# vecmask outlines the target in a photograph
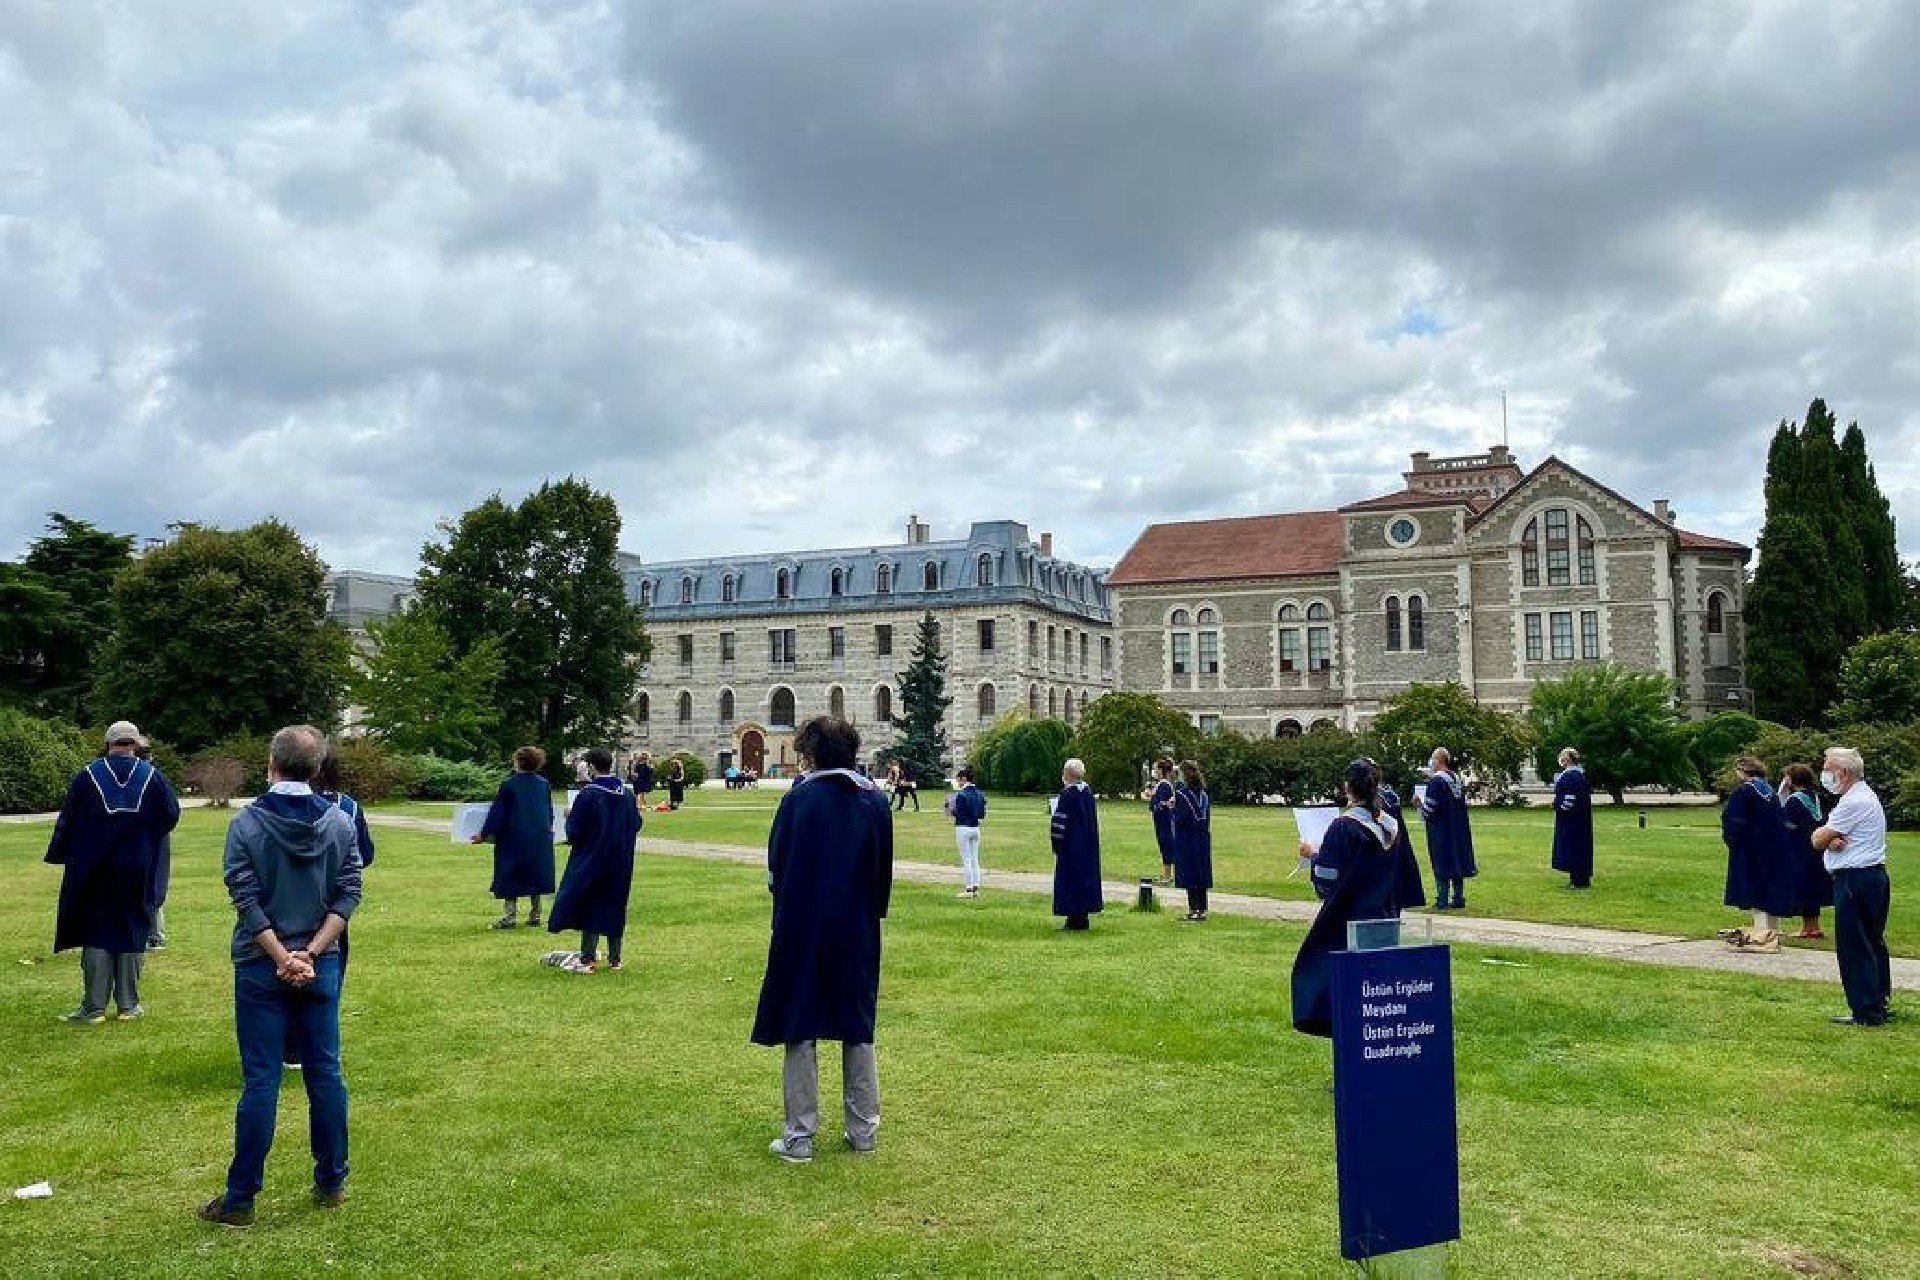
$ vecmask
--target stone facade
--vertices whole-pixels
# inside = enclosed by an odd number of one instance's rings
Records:
[[[909,664],[923,615],[935,617],[947,657],[948,739],[957,763],[980,730],[1016,706],[1075,722],[1090,701],[1115,686],[1117,667],[1107,590],[1101,572],[1053,557],[1050,534],[1035,542],[1017,521],[976,522],[964,539],[932,541],[927,526],[914,519],[902,544],[849,550],[826,550],[655,563],[628,557],[623,566],[631,597],[645,606],[653,654],[638,678],[626,747],[655,753],[689,750],[720,770],[731,764],[781,775],[793,769],[792,735],[797,725],[820,713],[842,714],[860,728],[868,755],[895,740],[887,716],[900,714],[898,680]]]
[[[1402,490],[1332,511],[1149,527],[1111,574],[1123,689],[1156,693],[1201,724],[1256,735],[1295,733],[1322,721],[1357,729],[1409,684],[1458,681],[1482,701],[1512,709],[1523,706],[1534,682],[1559,676],[1581,661],[1607,660],[1674,678],[1683,711],[1693,717],[1745,705],[1743,606],[1748,548],[1679,529],[1663,500],[1647,511],[1555,458],[1524,475],[1502,446],[1483,455],[1437,459],[1417,453]]]

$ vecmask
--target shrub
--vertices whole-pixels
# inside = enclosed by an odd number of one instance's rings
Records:
[[[450,760],[431,754],[405,757],[394,757],[395,762],[409,775],[406,794],[410,799],[478,802],[492,799],[508,769],[504,766],[491,766],[465,761]]]
[[[207,799],[214,808],[227,808],[246,780],[246,770],[239,760],[222,757],[207,757],[187,766],[182,775],[182,782],[191,790]]]
[[[390,753],[378,739],[360,736],[340,739],[336,747],[343,791],[360,801],[370,803],[405,795],[418,782],[418,775],[410,759]]]
[[[1680,727],[1689,758],[1700,779],[1702,788],[1716,791],[1724,797],[1726,790],[1721,784],[1722,777],[1731,778],[1731,762],[1751,749],[1765,732],[1780,729],[1745,712],[1717,712],[1702,720],[1687,722]],[[1782,764],[1794,762],[1783,759]]]
[[[0,708],[0,813],[49,812],[62,806],[71,777],[98,753],[84,731],[65,721],[39,719],[13,709]]]
[[[1059,789],[1062,765],[1069,755],[1070,727],[1060,719],[1030,719],[1021,712],[1021,718],[1008,726],[997,742],[987,762],[975,761],[979,784],[988,789],[1019,793],[1047,793]]]
[[[208,746],[191,757],[186,772],[191,772],[193,766],[212,760],[236,761],[243,769],[243,779],[233,795],[258,795],[268,788],[267,767],[270,737],[243,733],[232,735]]]
[[[684,769],[686,784],[689,788],[697,788],[706,780],[707,774],[706,766],[701,758],[687,751],[675,751],[664,761],[657,762],[656,768],[661,777],[660,785],[664,786],[664,778],[669,762],[676,760],[680,761]]]

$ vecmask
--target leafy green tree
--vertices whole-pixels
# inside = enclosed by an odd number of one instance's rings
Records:
[[[1841,663],[1837,688],[1839,699],[1831,711],[1831,721],[1836,724],[1903,723],[1920,720],[1920,633],[1888,632],[1867,637],[1848,650]]]
[[[450,638],[426,609],[415,606],[384,620],[374,620],[366,628],[374,647],[350,685],[352,700],[362,708],[362,722],[371,734],[399,754],[433,754],[454,759],[476,760],[488,756],[498,734],[499,716],[494,694],[505,667],[499,636],[483,636],[465,655],[456,655]]]
[[[349,640],[326,616],[325,566],[289,525],[270,520],[236,531],[189,525],[124,569],[113,584],[117,626],[99,655],[94,706],[101,716],[126,717],[189,752],[232,733],[268,733],[288,723],[309,722],[325,727],[334,723],[349,674]]]
[[[78,723],[87,723],[95,654],[111,632],[113,623],[112,584],[131,560],[132,536],[108,533],[87,522],[56,512],[49,514],[48,533],[34,542],[20,566],[0,566],[0,697],[23,703],[39,714],[60,716]]]
[[[1035,719],[1023,708],[1016,708],[1001,717],[974,741],[969,761],[981,786],[993,790],[1021,793],[1048,792],[1058,788],[1061,764],[1067,756],[1072,730],[1062,719]]]
[[[881,760],[897,760],[909,765],[921,786],[946,776],[948,745],[944,730],[945,713],[953,700],[945,694],[947,661],[937,621],[929,611],[920,620],[909,662],[900,679],[900,702],[903,714],[890,721],[900,735],[893,745],[876,756]]]
[[[1185,714],[1172,708],[1150,693],[1106,693],[1089,705],[1068,747],[1068,753],[1081,759],[1086,767],[1086,781],[1096,793],[1109,796],[1136,796],[1143,785],[1143,769],[1159,756],[1170,755],[1177,759],[1192,756],[1201,740]]]
[[[1831,700],[1826,691],[1837,677],[1838,660],[1849,645],[1836,616],[1824,608],[1817,592],[1827,568],[1827,556],[1813,527],[1798,517],[1771,518],[1760,538],[1760,562],[1747,596],[1747,675],[1754,692],[1756,714],[1788,726],[1814,723]]]
[[[1374,718],[1365,739],[1387,778],[1397,784],[1420,773],[1436,747],[1445,747],[1473,793],[1501,798],[1513,789],[1531,746],[1531,734],[1525,722],[1508,713],[1481,705],[1459,683],[1415,684],[1391,698]]]
[[[1666,675],[1631,670],[1613,663],[1578,665],[1561,678],[1537,683],[1530,694],[1529,717],[1537,743],[1536,766],[1543,778],[1554,775],[1558,751],[1568,746],[1578,749],[1590,784],[1609,793],[1615,804],[1622,803],[1626,786],[1658,785],[1680,788],[1695,785],[1697,779],[1674,703],[1674,684]]]
[[[1749,750],[1770,727],[1767,722],[1743,711],[1713,713],[1702,720],[1682,722],[1681,729],[1689,758],[1699,778],[1699,786],[1706,790],[1719,790],[1721,778],[1732,761]]]
[[[640,609],[627,600],[617,563],[620,514],[612,498],[573,478],[544,484],[514,508],[495,495],[441,528],[443,539],[424,546],[417,599],[448,637],[456,660],[464,660],[490,639],[498,645],[506,665],[495,686],[499,728],[491,743],[499,756],[528,741],[543,743],[556,767],[578,746],[603,740],[614,731],[632,691],[634,667],[646,658],[648,647]]]

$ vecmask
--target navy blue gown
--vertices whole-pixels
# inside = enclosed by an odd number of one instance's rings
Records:
[[[1401,801],[1396,791],[1388,784],[1380,787],[1379,797],[1384,813],[1392,819],[1397,829],[1393,850],[1396,863],[1395,905],[1402,910],[1425,905],[1426,899],[1422,875],[1412,846],[1408,827],[1402,815]]]
[[[1052,914],[1072,918],[1102,911],[1104,905],[1101,887],[1100,851],[1095,796],[1084,782],[1065,787],[1058,794],[1050,826],[1050,841],[1055,858],[1052,903]]]
[[[1347,926],[1351,921],[1396,918],[1401,914],[1396,898],[1400,876],[1399,858],[1395,851],[1400,831],[1391,834],[1364,809],[1351,808],[1331,823],[1312,864],[1312,884],[1322,903],[1296,958],[1291,976],[1293,1024],[1298,1031],[1331,1037],[1331,954],[1345,950]]]
[[[780,802],[768,841],[768,874],[773,903],[771,938],[751,1040],[765,1046],[825,1039],[860,1045],[873,1043],[881,958],[881,925],[889,906],[893,860],[892,814],[886,796],[868,780],[844,769],[806,775]]]
[[[1582,887],[1590,884],[1593,868],[1593,844],[1591,788],[1581,767],[1573,766],[1562,771],[1555,779],[1555,819],[1551,863],[1552,869],[1568,874],[1572,885]]]
[[[1169,805],[1175,796],[1175,788],[1171,782],[1163,779],[1157,782],[1152,791],[1149,801],[1157,848],[1163,865],[1172,865],[1174,861],[1174,836],[1173,815]]]
[[[570,851],[567,866],[549,912],[548,931],[578,930],[617,938],[625,933],[637,838],[642,826],[633,793],[614,776],[596,777],[579,791],[567,816],[566,830]]]
[[[178,823],[180,810],[176,796],[164,776],[151,763],[126,755],[96,759],[73,776],[43,860],[64,868],[58,904],[54,951],[88,946],[114,953],[145,953],[151,934],[153,898],[168,835]]]
[[[1464,792],[1456,774],[1440,771],[1433,773],[1426,786],[1426,802],[1422,810],[1427,832],[1430,862],[1437,883],[1436,900],[1447,883],[1477,876],[1477,870]]]
[[[1811,835],[1824,822],[1817,798],[1809,792],[1796,792],[1781,796],[1782,822],[1788,847],[1799,865],[1799,903],[1793,914],[1810,917],[1833,905],[1833,879],[1825,867],[1822,853],[1812,846]]]
[[[1208,889],[1212,886],[1210,819],[1210,798],[1205,790],[1183,786],[1177,792],[1173,811],[1175,883],[1180,889]]]
[[[552,831],[552,800],[548,781],[538,773],[517,772],[501,783],[481,829],[482,838],[493,840],[493,875],[490,891],[493,897],[505,899],[553,893],[555,881],[555,855]]]
[[[1801,871],[1789,846],[1781,811],[1767,782],[1751,778],[1730,793],[1722,812],[1723,840],[1729,850],[1724,897],[1725,905],[1780,916],[1798,915]]]

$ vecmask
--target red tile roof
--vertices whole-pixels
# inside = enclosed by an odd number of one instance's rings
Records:
[[[1305,512],[1149,525],[1106,578],[1109,587],[1156,583],[1230,580],[1336,574],[1343,546],[1343,525],[1338,511]]]
[[[1419,507],[1454,506],[1464,505],[1473,508],[1476,502],[1475,497],[1462,494],[1447,494],[1408,489],[1398,491],[1351,503],[1339,508],[1342,513],[1351,512]]]
[[[1738,551],[1744,554],[1750,552],[1751,548],[1742,543],[1681,529],[1676,529],[1680,547],[1687,549],[1718,550]]]

